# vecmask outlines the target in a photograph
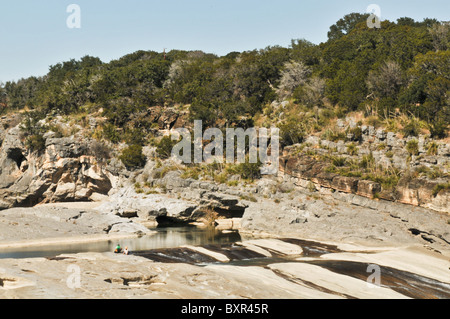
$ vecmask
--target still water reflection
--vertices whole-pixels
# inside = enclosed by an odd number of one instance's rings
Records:
[[[228,231],[224,232],[211,228],[183,227],[167,227],[165,228],[155,228],[156,234],[136,238],[122,239],[118,241],[106,241],[67,245],[67,244],[59,246],[55,245],[51,245],[38,248],[34,247],[0,251],[0,258],[19,258],[50,257],[70,253],[93,252],[112,252],[118,243],[123,247],[128,247],[131,252],[163,248],[173,248],[185,245],[194,245],[225,244],[240,241],[240,234],[236,231]]]

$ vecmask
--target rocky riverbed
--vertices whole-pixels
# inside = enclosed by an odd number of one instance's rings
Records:
[[[317,253],[317,247],[322,247],[321,243],[315,243],[315,249],[309,250],[310,256],[305,256],[301,244],[279,239],[254,239],[226,247],[185,247],[162,251],[157,250],[128,255],[116,255],[112,253],[86,253],[61,255],[53,258],[7,259],[0,260],[0,298],[115,298],[218,299],[265,298],[269,299],[332,298],[450,298],[449,261],[442,254],[416,246],[406,247],[383,247],[371,248],[359,246],[336,246],[337,252],[324,251]],[[374,267],[379,267],[379,282],[371,279]],[[253,253],[253,259],[240,260],[239,256],[249,256],[249,251]],[[164,262],[160,261],[163,255],[167,256]],[[168,261],[169,256],[179,256]],[[190,258],[179,258],[184,254]],[[305,248],[310,246],[304,242]],[[312,256],[310,251],[316,251]]]
[[[130,255],[118,255],[111,252],[93,252],[61,255],[43,258],[0,259],[0,298],[7,298],[192,298],[196,299],[251,298],[450,298],[450,252],[445,240],[438,241],[439,235],[427,227],[439,222],[439,217],[425,216],[420,226],[430,232],[433,241],[425,240],[420,235],[408,230],[408,223],[421,221],[405,221],[409,216],[395,216],[351,206],[348,211],[330,202],[315,200],[298,208],[297,213],[315,212],[317,216],[300,216],[265,202],[249,203],[241,220],[241,241],[226,245],[186,246],[134,252]],[[14,208],[0,212],[2,243],[0,249],[29,246],[42,247],[46,245],[107,240],[149,235],[153,232],[143,225],[141,213],[128,215],[107,210],[120,196],[103,203],[65,203],[40,205],[32,208]],[[166,202],[173,207],[185,207],[168,195],[156,195],[143,199],[147,204],[154,199],[156,208]],[[349,224],[339,231],[326,222],[327,218],[340,218]],[[390,234],[378,227],[363,225],[355,230],[355,224],[363,221],[377,223],[383,221],[383,226],[396,234]],[[128,189],[127,198],[133,198],[137,208],[140,194],[131,195]],[[448,224],[442,222],[434,228],[448,230]],[[273,222],[271,213],[277,212],[277,223]],[[374,219],[367,219],[369,211]],[[319,227],[320,218],[325,225]],[[328,213],[329,205],[335,208]]]

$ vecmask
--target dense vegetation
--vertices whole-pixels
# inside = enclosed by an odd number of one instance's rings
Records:
[[[171,51],[166,54],[149,51],[139,51],[105,64],[98,58],[87,56],[51,66],[47,75],[8,82],[0,86],[0,104],[3,112],[17,109],[37,110],[42,114],[84,114],[101,110],[108,122],[103,127],[103,137],[115,142],[124,141],[131,145],[144,145],[147,140],[146,129],[150,124],[136,114],[154,106],[189,106],[190,119],[203,119],[204,127],[211,125],[222,127],[237,125],[251,125],[264,116],[270,120],[258,124],[264,125],[275,124],[281,128],[284,145],[301,141],[304,133],[322,129],[327,118],[345,116],[348,112],[357,111],[384,121],[397,118],[400,114],[407,119],[403,128],[407,134],[417,135],[418,122],[426,124],[432,136],[442,138],[447,135],[450,116],[450,24],[429,19],[419,22],[403,17],[395,22],[383,21],[380,29],[369,29],[366,24],[367,15],[352,12],[330,27],[327,42],[316,45],[306,40],[292,40],[290,47],[271,46],[264,49],[245,52],[232,52],[222,57],[198,51]],[[294,105],[281,121],[277,118],[272,102],[288,100]],[[34,131],[29,142],[40,145]]]

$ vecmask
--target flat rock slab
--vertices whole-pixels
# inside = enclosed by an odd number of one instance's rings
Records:
[[[360,299],[403,299],[407,297],[388,288],[381,287],[370,285],[365,281],[336,273],[321,267],[305,263],[281,263],[269,265],[270,269],[287,278],[291,278],[300,282],[307,282],[316,287],[320,287],[321,290],[340,296],[347,297],[352,297]]]
[[[221,262],[229,262],[230,260],[228,257],[223,254],[209,250],[203,247],[186,245],[182,247],[190,249],[196,251],[200,253],[211,257]]]
[[[127,218],[123,218],[110,214],[102,214],[95,210],[66,207],[61,205],[51,206],[44,205],[28,208],[14,208],[0,211],[0,241],[4,244],[25,241],[33,241],[45,239],[60,238],[76,238],[81,236],[104,235],[110,232],[118,235],[129,234],[150,234],[152,231],[137,223],[133,223]]]
[[[250,240],[245,242],[245,244],[259,247],[267,250],[276,253],[284,255],[299,255],[302,253],[302,249],[300,246],[293,244],[284,242],[280,240],[276,239],[258,239],[254,240]]]

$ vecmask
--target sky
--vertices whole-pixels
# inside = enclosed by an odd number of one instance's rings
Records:
[[[12,81],[31,76],[42,76],[48,72],[49,66],[72,59],[79,59],[86,55],[98,57],[103,61],[107,62],[138,50],[169,51],[173,49],[186,50],[200,50],[221,56],[233,51],[244,51],[264,48],[277,45],[288,47],[293,39],[305,39],[317,44],[326,41],[329,27],[345,15],[352,12],[366,13],[369,4],[379,5],[382,20],[396,21],[399,17],[410,17],[419,22],[428,17],[443,21],[450,21],[450,0],[368,0],[319,0],[315,1],[287,0],[111,0],[0,0],[0,82]],[[66,10],[72,3],[78,5],[80,12]],[[79,28],[70,28],[72,22],[79,22]]]

